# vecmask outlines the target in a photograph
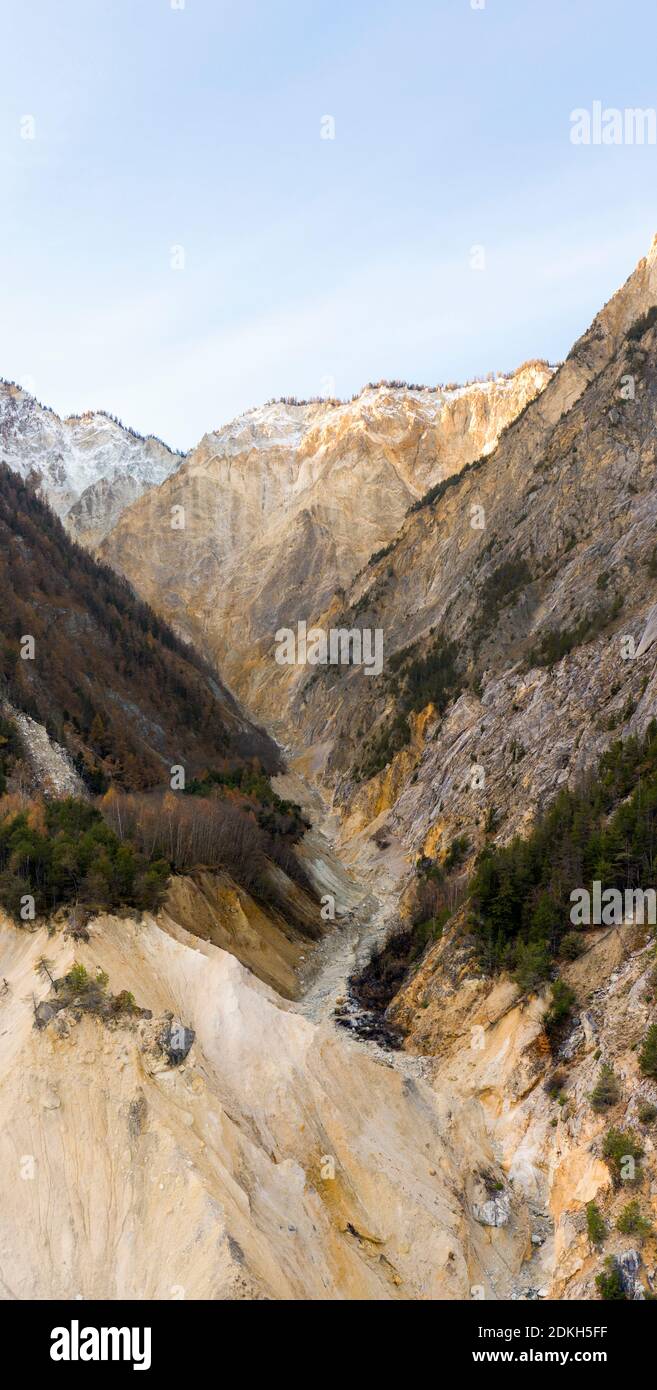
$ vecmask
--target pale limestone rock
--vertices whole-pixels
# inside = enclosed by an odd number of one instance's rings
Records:
[[[0,973],[9,979],[12,991],[0,1004],[0,1200],[3,1216],[0,1243],[0,1287],[5,1298],[170,1298],[175,1286],[188,1298],[395,1299],[467,1298],[472,1285],[483,1284],[489,1296],[507,1297],[527,1244],[522,1218],[490,1236],[468,1218],[462,1196],[473,1168],[490,1164],[490,1152],[473,1113],[451,1128],[448,1103],[418,1076],[410,1085],[402,1073],[368,1056],[329,1027],[318,1027],[299,1015],[231,956],[178,928],[176,935],[146,915],[142,920],[97,918],[88,944],[0,923]],[[106,969],[113,993],[127,987],[155,1018],[109,1029],[87,1015],[76,1026],[79,1044],[33,1025],[34,965],[46,947],[57,975],[67,972],[75,953],[91,970]],[[151,1036],[168,1012],[194,1027],[193,1066],[150,1072]],[[21,1156],[35,1157],[30,1176],[21,1181]],[[49,1107],[37,1129],[34,1118],[44,1105]]]
[[[513,376],[449,391],[382,387],[365,389],[355,400],[344,404],[267,405],[206,436],[167,483],[128,509],[101,548],[101,556],[126,575],[140,592],[216,661],[227,680],[252,709],[278,720],[282,689],[293,672],[273,660],[274,635],[279,628],[312,619],[396,533],[408,508],[428,487],[494,448],[501,431],[551,378],[551,368],[531,363]],[[184,530],[171,532],[171,507],[184,508]]]
[[[472,1208],[474,1217],[480,1224],[495,1227],[500,1227],[506,1225],[510,1218],[510,1197],[504,1193],[493,1197],[480,1204],[474,1203]]]

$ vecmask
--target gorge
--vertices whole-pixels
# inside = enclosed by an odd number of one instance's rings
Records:
[[[638,917],[586,927],[575,944],[565,902],[595,864],[611,889],[637,870],[650,888],[657,795],[656,576],[657,242],[558,367],[536,359],[509,375],[456,388],[373,383],[351,401],[272,402],[209,434],[184,458],[98,414],[62,422],[13,385],[0,385],[3,555],[2,740],[0,969],[1,1277],[4,1298],[426,1299],[596,1299],[607,1276],[633,1301],[657,1294],[657,1079],[649,1040],[656,1021],[655,931]],[[280,632],[300,636],[360,632],[362,661],[279,659]],[[34,891],[34,849],[67,832],[38,885],[50,898],[31,920],[11,908]],[[111,898],[82,859],[85,834],[128,884]],[[58,821],[69,801],[87,806],[80,835]],[[188,1030],[185,1056],[171,1058],[171,1027]],[[35,661],[22,662],[17,641],[35,632]],[[382,634],[382,662],[366,660],[368,637]],[[626,1188],[617,1155],[636,1165]],[[185,773],[180,795],[169,779],[174,766]],[[572,854],[560,836],[559,821],[571,826]],[[644,1225],[625,1214],[637,1200]]]

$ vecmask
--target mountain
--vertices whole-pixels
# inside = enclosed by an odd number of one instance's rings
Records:
[[[181,457],[156,438],[140,436],[102,412],[90,412],[62,420],[52,410],[39,404],[33,396],[14,383],[0,380],[0,462],[6,463],[25,480],[29,481],[62,519],[73,536],[90,547],[98,544],[117,521],[123,510],[148,489],[160,483],[180,465]]]
[[[492,454],[463,470],[410,511],[386,557],[375,562],[323,611],[311,615],[318,623],[383,629],[386,655],[382,679],[374,680],[359,667],[295,669],[289,722],[299,745],[322,745],[326,777],[357,826],[391,809],[415,848],[456,828],[480,843],[485,809],[494,803],[506,836],[523,825],[544,798],[595,761],[613,736],[645,726],[654,705],[652,611],[657,599],[654,562],[655,488],[657,242],[650,253],[580,339],[537,399],[510,425]],[[485,768],[485,788],[470,785],[470,762]],[[632,638],[635,657],[625,660],[624,637]]]
[[[49,507],[5,465],[0,465],[0,852],[0,905],[17,919],[28,892],[38,919],[117,906],[134,909],[164,905],[198,938],[220,944],[287,995],[296,993],[296,968],[324,931],[314,890],[312,853],[307,868],[295,849],[307,823],[296,806],[277,796],[269,778],[283,767],[278,747],[241,709],[214,669],[170,630],[123,580],[71,540]]]
[[[444,391],[382,383],[347,404],[275,402],[206,437],[178,470],[124,511],[99,551],[141,591],[71,542],[56,519],[14,474],[0,476],[0,560],[10,603],[1,625],[7,698],[0,725],[0,902],[0,1103],[8,1120],[0,1137],[4,1296],[372,1299],[645,1299],[657,1294],[657,1055],[655,925],[643,920],[634,890],[654,886],[657,833],[657,490],[657,242],[556,370],[532,363],[507,380]],[[381,671],[350,663],[278,664],[275,631],[302,619],[321,628],[382,634]],[[18,814],[17,747],[35,728],[60,782]],[[620,894],[622,915],[574,928],[571,899],[597,884]],[[111,783],[97,803],[67,796],[65,756]],[[286,762],[220,683],[215,667],[285,743]],[[156,780],[171,757],[197,773],[182,793],[160,795]],[[10,911],[29,881],[49,909],[25,928]],[[39,1178],[16,1198],[15,1155],[36,1151]],[[18,655],[24,634],[37,635],[34,662]]]
[[[0,578],[3,600],[0,612],[0,691],[14,708],[48,731],[94,782],[138,789],[169,782],[171,766],[185,763],[191,774],[228,757],[258,757],[269,770],[279,767],[278,752],[269,738],[246,718],[212,667],[174,635],[116,573],[102,566],[71,540],[48,506],[5,465],[0,465]]]
[[[242,713],[203,658],[185,646],[123,581],[73,542],[48,506],[13,471],[0,464],[0,1016],[0,1194],[3,1222],[0,1292],[3,1299],[69,1298],[343,1299],[465,1297],[473,1271],[509,1292],[523,1256],[522,1216],[491,1260],[485,1229],[473,1230],[456,1192],[466,1187],[477,1198],[484,1171],[493,1182],[496,1165],[475,1114],[451,1131],[451,1111],[412,1067],[407,1078],[286,1004],[326,928],[320,919],[318,890],[331,888],[343,922],[362,898],[316,830],[300,845],[301,874],[284,842],[299,840],[293,816],[258,770],[280,766],[277,748]],[[156,797],[174,762],[200,774],[183,792]],[[16,1195],[16,1143],[28,1192]],[[105,796],[93,800],[89,783],[109,782]],[[24,917],[31,896],[38,915]]]
[[[567,906],[584,873],[607,882],[654,883],[652,723],[657,713],[656,636],[657,241],[537,394],[515,411],[489,452],[475,446],[443,468],[428,466],[393,508],[379,503],[376,543],[367,485],[355,467],[350,498],[340,498],[354,574],[331,589],[340,527],[316,545],[307,508],[279,551],[273,529],[263,549],[240,512],[244,473],[222,458],[224,487],[212,513],[214,457],[199,461],[198,495],[188,475],[191,465],[125,514],[104,546],[176,623],[215,656],[227,644],[233,681],[294,751],[287,792],[309,778],[323,798],[334,851],[368,893],[357,928],[305,995],[313,1016],[334,1015],[347,1031],[370,1030],[376,1017],[401,1036],[404,1061],[426,1066],[436,1095],[449,1095],[460,1117],[476,1112],[502,1172],[495,1180],[477,1166],[481,1191],[468,1194],[469,1232],[488,1225],[494,1253],[513,1232],[526,1231],[527,1254],[513,1274],[513,1297],[596,1298],[605,1260],[591,1222],[602,1221],[611,1272],[626,1298],[644,1298],[655,1286],[655,1239],[637,1243],[613,1145],[643,1156],[634,1191],[638,1211],[654,1223],[656,1096],[649,1041],[654,1023],[654,931],[634,916],[573,935]],[[356,665],[278,666],[274,650],[275,629],[300,617],[319,627],[381,631],[384,642],[383,671],[375,677]],[[192,516],[190,570],[164,538],[168,512],[176,501]],[[543,826],[551,805],[557,820],[572,813],[566,795],[576,797],[571,846]],[[241,577],[232,528],[244,525],[251,563],[251,590]],[[396,478],[410,478],[403,430],[385,457]],[[271,514],[296,516],[293,471],[286,504],[276,492]],[[584,864],[574,850],[580,844],[609,845],[610,860],[592,847]],[[498,1275],[482,1277],[492,1296],[503,1296]],[[510,864],[525,886],[516,906]],[[593,835],[587,803],[603,810]],[[337,482],[324,490],[327,508],[339,494]],[[139,582],[137,557],[143,537],[146,562]],[[490,922],[500,934],[491,951]],[[312,572],[307,555],[322,556]]]
[[[217,432],[206,435],[173,476],[126,511],[100,547],[101,557],[127,576],[169,620],[220,665],[228,681],[253,710],[260,708],[260,656],[268,651],[275,629],[312,616],[394,537],[408,507],[432,484],[493,449],[501,432],[550,379],[551,369],[544,363],[528,363],[512,376],[458,387],[428,389],[390,382],[368,387],[349,403],[281,401],[253,410]],[[172,531],[172,515],[185,524]]]

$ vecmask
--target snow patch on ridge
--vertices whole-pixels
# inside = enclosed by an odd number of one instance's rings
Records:
[[[21,388],[10,383],[0,381],[0,460],[32,484],[62,519],[85,491],[102,480],[110,483],[129,478],[131,485],[130,500],[163,481],[181,463],[181,457],[153,436],[142,438],[100,411],[63,420]]]

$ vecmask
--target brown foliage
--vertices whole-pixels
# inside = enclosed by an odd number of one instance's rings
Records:
[[[266,874],[266,858],[263,836],[254,819],[229,801],[155,793],[104,796],[101,805],[104,817],[120,839],[133,841],[149,858],[165,858],[177,872],[186,872],[198,866],[225,870],[243,886],[258,893],[264,890]]]
[[[71,750],[95,790],[103,790],[109,780],[132,790],[161,784],[174,764],[183,763],[191,770],[218,762],[232,750],[244,757],[255,754],[272,770],[278,762],[273,743],[256,729],[230,736],[235,714],[231,696],[221,688],[214,671],[138,598],[126,582],[71,541],[50,509],[6,465],[0,465],[0,688],[12,703],[46,726],[49,733]],[[21,637],[35,637],[35,659],[21,659]]]

